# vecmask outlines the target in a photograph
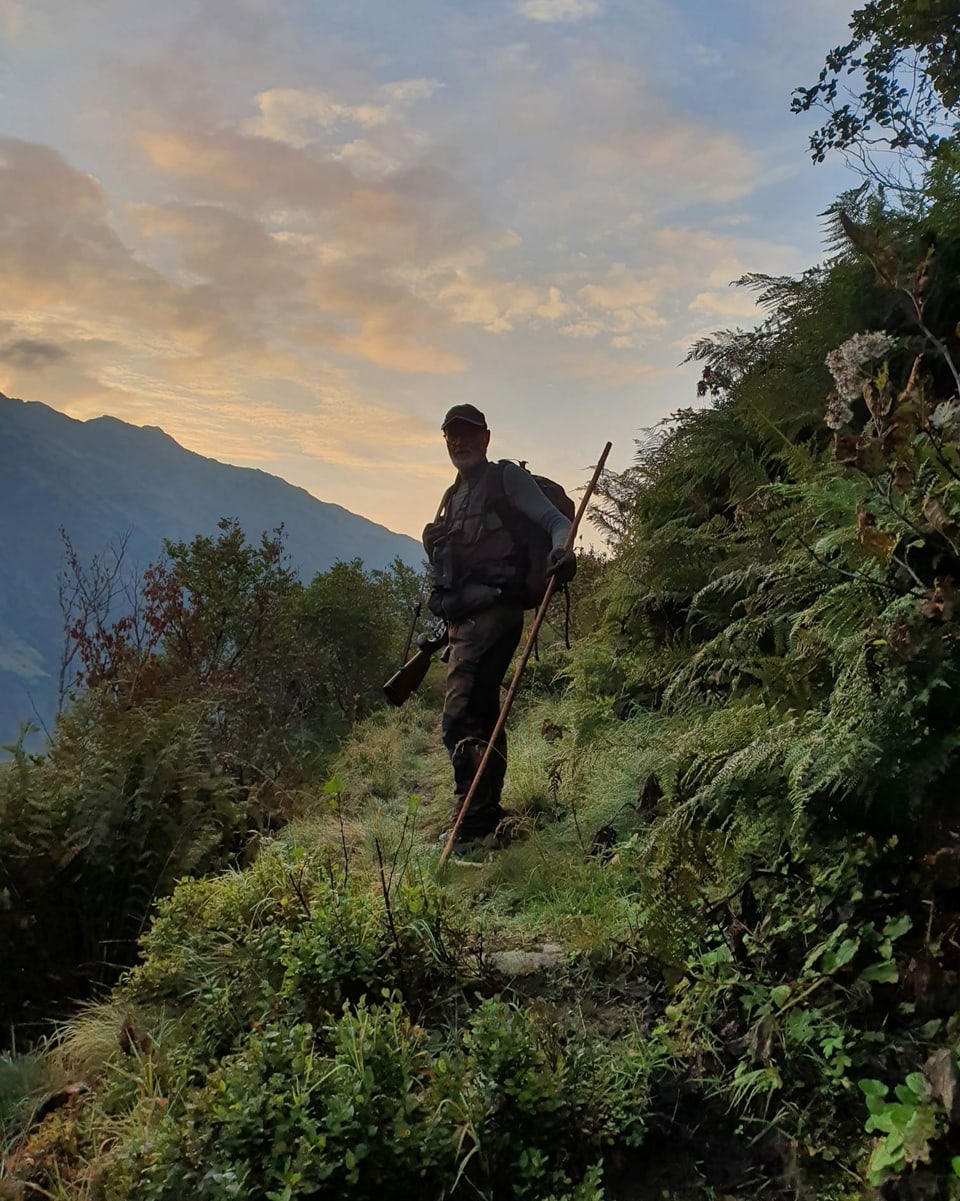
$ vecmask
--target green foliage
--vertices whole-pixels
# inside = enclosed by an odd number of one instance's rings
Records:
[[[97,1091],[96,1108],[70,1121],[69,1141],[54,1114],[32,1135],[29,1180],[49,1191],[58,1173],[77,1187],[97,1168],[97,1195],[105,1200],[144,1198],[263,1196],[403,1199],[421,1191],[439,1197],[599,1199],[600,1160],[609,1144],[636,1145],[643,1136],[648,1082],[657,1055],[635,1033],[610,1044],[563,1011],[481,997],[441,890],[398,873],[374,890],[356,862],[349,881],[321,855],[274,845],[247,871],[182,883],[162,905],[143,945],[143,963],[132,972],[111,1007],[81,1019],[61,1045],[63,1061],[80,1067]],[[111,1128],[109,1155],[101,1154],[105,1126]]]
[[[171,889],[175,880],[184,874],[214,870],[230,856],[233,840],[256,816],[217,765],[205,709],[200,705],[145,706],[120,714],[91,694],[62,718],[55,743],[46,757],[30,756],[18,748],[10,762],[0,765],[0,924],[5,970],[17,986],[0,992],[0,1021],[5,1024],[62,1009],[66,1001],[116,977],[116,966],[131,962],[142,923],[155,896]]]
[[[552,1024],[498,1000],[484,1003],[452,1043],[412,1021],[386,989],[375,1005],[365,997],[319,1024],[303,1023],[255,1031],[200,1084],[188,1087],[176,1105],[168,1107],[150,1137],[118,1159],[104,1184],[104,1196],[156,1201],[184,1196],[217,1199],[248,1195],[253,1187],[267,1198],[327,1197],[403,1199],[420,1193],[440,1197],[583,1198],[583,1183],[597,1177],[588,1164],[609,1137],[638,1138],[638,1088],[643,1088],[643,1060],[635,1055],[613,1073],[610,1051],[581,1038],[563,1047]]]
[[[325,676],[332,698],[345,718],[352,720],[368,715],[382,700],[381,685],[395,671],[421,584],[415,573],[397,558],[389,572],[365,570],[361,561],[338,562],[328,571],[315,577],[299,598],[297,619],[302,638],[325,649]]]
[[[3,1051],[0,1055],[0,1146],[9,1145],[21,1129],[28,1125],[37,1103],[50,1084],[50,1071],[43,1057],[35,1052],[20,1055]]]
[[[799,113],[822,107],[828,114],[828,122],[809,139],[815,161],[822,161],[830,148],[856,152],[854,157],[871,165],[871,148],[879,143],[892,151],[911,151],[925,157],[933,156],[960,103],[960,67],[956,46],[956,10],[952,0],[876,0],[854,11],[850,20],[851,40],[829,52],[816,85],[796,90],[792,109]],[[858,94],[845,81],[841,91],[853,101],[837,99],[842,82],[855,75]]]
[[[699,408],[680,411],[639,446],[634,468],[604,481],[598,518],[611,555],[589,560],[571,654],[551,632],[512,717],[507,800],[515,842],[486,862],[455,863],[438,881],[431,841],[448,808],[449,769],[428,703],[366,717],[318,775],[316,749],[371,706],[397,655],[416,580],[342,563],[303,589],[227,527],[224,540],[171,549],[203,651],[200,693],[157,690],[125,710],[99,691],[63,723],[54,754],[34,760],[19,750],[0,778],[20,891],[38,846],[56,879],[55,853],[76,826],[72,797],[107,798],[104,840],[142,853],[125,813],[173,858],[144,861],[163,878],[223,864],[223,836],[262,806],[265,820],[296,807],[305,817],[273,841],[263,819],[255,861],[221,875],[181,882],[142,935],[141,956],[95,1029],[128,1031],[113,1048],[77,1022],[61,1053],[87,1065],[95,1094],[80,1115],[45,1120],[31,1135],[39,1189],[85,1188],[96,1166],[105,1201],[189,1196],[539,1198],[591,1201],[627,1193],[637,1178],[660,1197],[819,1198],[957,1196],[957,963],[960,716],[960,344],[960,204],[956,165],[944,150],[916,200],[848,194],[829,218],[835,257],[796,279],[747,276],[767,314],[756,331],[724,331],[692,348],[703,367]],[[179,860],[173,830],[198,814],[199,858]],[[854,18],[907,21],[911,5],[881,3]],[[237,556],[237,574],[205,585],[221,554]],[[173,663],[174,643],[156,650],[157,672]],[[242,678],[263,703],[231,689]],[[194,740],[179,725],[191,704]],[[204,795],[204,771],[223,785]]]
[[[900,1172],[909,1165],[930,1161],[930,1143],[941,1133],[943,1114],[931,1096],[930,1086],[921,1072],[909,1074],[904,1083],[896,1086],[894,1091],[896,1100],[887,1101],[888,1087],[878,1080],[863,1079],[857,1082],[865,1097],[869,1115],[864,1127],[868,1131],[882,1134],[871,1152],[868,1168],[870,1184],[879,1185],[892,1173]]]
[[[370,812],[372,806],[398,800],[406,794],[433,795],[449,787],[449,764],[440,749],[436,715],[439,698],[427,701],[418,694],[407,701],[400,709],[384,708],[356,727],[342,750],[331,761],[331,770],[343,781],[340,791],[344,812],[354,815]]]
[[[571,660],[567,733],[630,766],[637,791],[622,781],[605,812],[617,828],[617,884],[633,910],[635,951],[658,965],[670,995],[658,1036],[747,1131],[789,1130],[824,1190],[834,1161],[856,1162],[862,1143],[847,1102],[857,1079],[918,1068],[917,1028],[936,1028],[953,1016],[950,992],[917,985],[917,971],[948,972],[941,939],[940,890],[950,884],[925,877],[921,864],[948,858],[954,830],[958,647],[954,580],[960,578],[955,276],[960,215],[944,164],[932,172],[922,220],[937,231],[937,250],[917,235],[920,210],[891,212],[874,200],[837,219],[846,245],[834,261],[796,281],[750,277],[770,315],[758,331],[723,333],[693,349],[705,365],[701,394],[715,399],[712,409],[683,411],[638,450],[637,465],[615,497],[614,556],[604,579],[609,623]],[[945,1157],[941,1107],[926,1092],[910,1114],[883,1110],[870,1172],[878,1184],[888,1168],[910,1171],[929,1140],[937,1163]],[[857,365],[847,413],[840,412],[832,445],[822,414],[837,415],[824,358],[858,331],[882,326],[893,335],[883,361]],[[599,816],[589,777],[610,795],[611,776],[588,752],[581,812]]]
[[[180,877],[218,870],[253,853],[258,837],[307,803],[306,781],[320,774],[347,724],[372,708],[399,652],[418,580],[399,560],[386,572],[365,572],[360,562],[336,564],[304,588],[286,561],[281,530],[252,544],[235,521],[223,520],[217,536],[166,545],[166,558],[120,588],[121,562],[86,573],[69,549],[68,661],[77,676],[71,702],[61,714],[46,755],[28,755],[21,744],[0,767],[0,954],[17,987],[0,993],[0,1029],[29,1015],[37,1025],[98,985],[110,984],[135,955],[136,941],[155,899],[168,893]],[[130,609],[116,614],[119,587]]]

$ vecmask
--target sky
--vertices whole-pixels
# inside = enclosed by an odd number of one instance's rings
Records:
[[[399,532],[418,536],[452,475],[438,427],[446,407],[468,401],[487,413],[493,457],[521,458],[576,492],[610,439],[612,470],[628,468],[641,433],[679,408],[696,404],[697,367],[681,363],[695,338],[758,319],[750,294],[729,285],[745,272],[798,273],[824,257],[822,210],[853,180],[839,164],[811,165],[806,141],[815,121],[789,113],[791,89],[814,82],[827,50],[845,40],[850,0],[294,0],[0,0],[0,391],[86,419],[107,413],[138,425],[159,425],[186,448],[226,462],[263,469]]]

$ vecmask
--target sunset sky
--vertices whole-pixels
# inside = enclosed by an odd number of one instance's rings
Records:
[[[0,391],[86,418],[108,413],[139,425],[160,425],[187,448],[231,463],[262,468],[398,531],[418,535],[452,473],[437,429],[446,406],[468,400],[488,413],[494,455],[523,458],[575,489],[610,438],[613,469],[628,467],[640,431],[695,399],[696,367],[677,367],[695,336],[756,319],[750,296],[728,284],[744,272],[794,273],[823,256],[821,212],[852,179],[836,164],[813,168],[805,145],[813,122],[789,114],[791,90],[814,81],[827,50],[844,40],[851,0],[193,0],[0,0]]]

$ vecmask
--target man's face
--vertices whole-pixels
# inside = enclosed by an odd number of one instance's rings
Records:
[[[487,428],[456,419],[443,430],[451,463],[461,472],[468,472],[485,461],[490,432]]]

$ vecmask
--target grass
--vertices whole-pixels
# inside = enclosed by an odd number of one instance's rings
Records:
[[[669,1131],[679,1095],[671,1095],[672,1073],[689,1073],[687,1086],[717,1112],[702,1119],[725,1131],[732,1112],[743,1114],[740,1129],[766,1130],[769,1114],[784,1112],[789,1076],[776,1073],[742,1031],[742,1003],[775,1015],[790,978],[755,979],[729,953],[725,934],[712,916],[777,839],[757,815],[727,823],[722,838],[671,819],[685,767],[704,726],[686,719],[639,712],[627,721],[565,695],[528,693],[511,717],[509,769],[504,796],[519,836],[502,850],[471,866],[454,863],[439,877],[436,835],[446,822],[452,773],[438,730],[438,710],[419,700],[360,725],[339,753],[331,778],[305,790],[301,812],[246,871],[184,894],[190,1004],[208,1006],[202,1031],[213,1055],[219,1022],[232,1030],[230,1046],[241,1047],[278,1006],[300,1003],[276,982],[257,1000],[256,954],[277,927],[274,965],[294,947],[315,956],[300,972],[308,988],[325,986],[321,920],[315,945],[307,943],[290,908],[319,917],[304,898],[318,878],[338,909],[343,898],[346,938],[352,921],[385,938],[373,969],[411,999],[410,1019],[431,1040],[451,1040],[480,999],[494,989],[524,1007],[565,1014],[591,1035],[631,1038],[650,1050],[665,1092],[651,1094],[652,1118]],[[84,1127],[52,1127],[45,1152],[55,1166],[36,1180],[49,1196],[84,1201],[96,1193],[97,1172],[110,1170],[115,1148],[149,1154],[165,1109],[182,1087],[193,1032],[159,1005],[132,1009],[121,990],[67,1025],[56,1048],[28,1064],[0,1063],[0,1102],[7,1145],[16,1144],[14,1116],[58,1079],[88,1079],[94,1088]],[[493,953],[557,943],[564,949],[559,967],[528,979],[503,979]],[[830,1130],[829,1092],[801,1095]],[[714,722],[710,753],[723,753],[724,731]],[[177,981],[179,944],[174,936],[168,978]],[[250,1019],[242,1007],[253,997],[258,1016]],[[349,895],[362,899],[352,918]]]
[[[510,947],[538,938],[565,942],[578,952],[629,939],[636,923],[636,874],[610,850],[594,854],[594,834],[603,827],[612,827],[625,839],[632,831],[643,766],[637,766],[637,751],[649,734],[648,723],[613,723],[601,744],[579,737],[577,708],[564,698],[535,698],[514,710],[510,725],[509,766],[503,802],[520,837],[479,867],[453,867],[446,882],[452,898],[482,924],[486,937]],[[435,839],[446,823],[452,779],[447,755],[439,741],[436,712],[418,702],[382,713],[356,730],[334,765],[335,779],[312,798],[306,814],[288,827],[282,839],[314,848],[377,881],[379,857],[433,873],[436,860]]]

